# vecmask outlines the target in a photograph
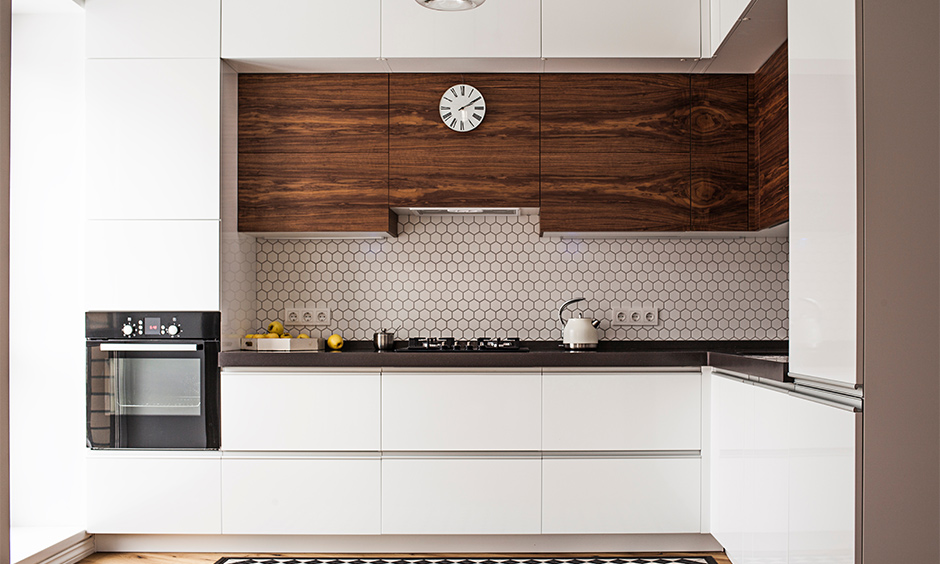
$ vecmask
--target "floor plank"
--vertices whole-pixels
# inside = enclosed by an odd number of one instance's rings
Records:
[[[262,554],[254,553],[249,554],[235,553],[97,553],[82,560],[79,564],[212,564],[222,557],[229,556],[245,557],[250,556],[283,557],[287,556],[320,557],[365,558],[390,557],[410,557],[416,555],[410,554],[341,554],[300,554],[294,553],[284,554],[266,553]],[[537,557],[546,558],[550,557],[601,556],[698,556],[707,555],[711,556],[720,564],[733,564],[724,553],[712,552],[705,553],[628,553],[578,554],[531,554],[527,555],[515,554],[434,554],[421,554],[422,557],[470,556],[479,557],[505,557],[509,556],[524,557]]]

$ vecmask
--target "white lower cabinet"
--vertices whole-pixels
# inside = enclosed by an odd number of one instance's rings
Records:
[[[382,534],[537,534],[541,532],[541,461],[536,455],[531,458],[427,458],[399,459],[387,458],[382,461]]]
[[[270,458],[266,457],[225,457],[222,462],[222,534],[379,534],[381,530],[380,485],[381,462],[378,457],[358,459],[331,459],[307,457]]]
[[[340,370],[260,371],[245,372],[229,369],[223,371],[221,387],[221,425],[222,447],[228,451],[380,451],[380,411],[381,378],[379,369]]]
[[[701,461],[698,457],[675,458],[582,459],[543,459],[543,507],[542,532],[548,534],[581,533],[699,533],[701,529]]]
[[[184,454],[105,452],[88,452],[86,460],[87,474],[87,519],[86,528],[89,533],[188,534],[219,534],[221,530],[220,471],[220,455],[216,453],[202,453]]]

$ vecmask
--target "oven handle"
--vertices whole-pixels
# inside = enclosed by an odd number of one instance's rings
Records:
[[[102,343],[99,348],[103,352],[115,351],[126,352],[140,352],[163,351],[198,351],[198,345],[194,343],[176,343],[160,344],[156,343],[150,344],[124,343]]]

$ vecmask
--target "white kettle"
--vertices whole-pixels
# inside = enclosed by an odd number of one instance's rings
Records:
[[[597,349],[598,337],[596,329],[600,325],[600,320],[594,320],[590,318],[585,318],[580,315],[576,318],[574,317],[570,318],[566,321],[563,317],[563,312],[568,306],[586,299],[582,297],[573,299],[566,302],[559,309],[559,321],[564,324],[563,335],[563,348],[573,350]]]

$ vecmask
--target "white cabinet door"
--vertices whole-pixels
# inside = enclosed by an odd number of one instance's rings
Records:
[[[86,68],[87,108],[87,216],[91,219],[220,219],[220,101],[221,67],[218,59],[173,59],[169,60],[88,60]]]
[[[491,1],[471,11],[445,12],[427,9],[412,0],[382,0],[382,56],[388,58],[536,58],[540,56],[540,0]]]
[[[542,0],[542,56],[548,58],[585,57],[689,58],[701,56],[701,8],[699,0],[593,0],[589,2],[573,2],[569,0]]]
[[[535,451],[540,450],[540,428],[541,376],[539,372],[503,372],[469,373],[465,372],[413,373],[397,373],[385,371],[383,375],[382,396],[382,450],[393,451]]]
[[[568,451],[669,450],[697,450],[701,448],[701,373],[619,373],[582,371],[567,373],[545,373],[543,377],[543,450]]]
[[[717,50],[720,45],[729,34],[731,30],[743,14],[746,9],[750,4],[750,0],[710,0],[710,21],[712,54]]]
[[[210,311],[219,310],[219,221],[127,221],[93,220],[86,222],[86,309],[109,311]]]
[[[222,57],[236,59],[265,58],[321,58],[380,57],[380,28],[381,0],[361,0],[356,2],[328,0],[267,0],[260,4],[255,0],[222,0]]]
[[[731,559],[736,562],[743,558],[747,549],[746,532],[748,525],[749,502],[745,486],[746,463],[746,432],[752,386],[738,381],[718,376],[712,376],[711,391],[710,516],[710,532],[723,547]]]
[[[789,288],[790,370],[795,373],[852,385],[857,382],[857,311],[858,307],[856,119],[855,0],[837,0],[822,3],[812,0],[792,0],[788,2],[790,215]]]
[[[383,459],[382,464],[382,534],[536,534],[540,533],[541,461],[537,458],[527,459]]]
[[[328,459],[294,458],[260,459],[225,457],[222,462],[222,534],[380,534],[381,508],[381,463],[379,459]]]
[[[218,58],[220,38],[220,0],[85,0],[84,5],[86,22],[87,58]]]
[[[854,546],[855,507],[855,463],[856,425],[860,420],[860,415],[796,398],[791,398],[791,433],[789,455],[790,480],[789,495],[789,562],[823,561],[833,564],[851,564],[855,563]]]
[[[352,372],[269,372],[247,373],[223,371],[221,387],[221,432],[223,449],[249,451],[380,451],[380,371],[366,371]]]
[[[171,454],[121,454],[92,452],[87,455],[87,531],[91,533],[182,534],[221,534],[220,459],[218,454],[175,455]]]
[[[542,532],[546,534],[642,533],[699,533],[701,529],[701,460],[697,458],[637,458],[633,459],[546,459],[542,461],[543,499]]]

